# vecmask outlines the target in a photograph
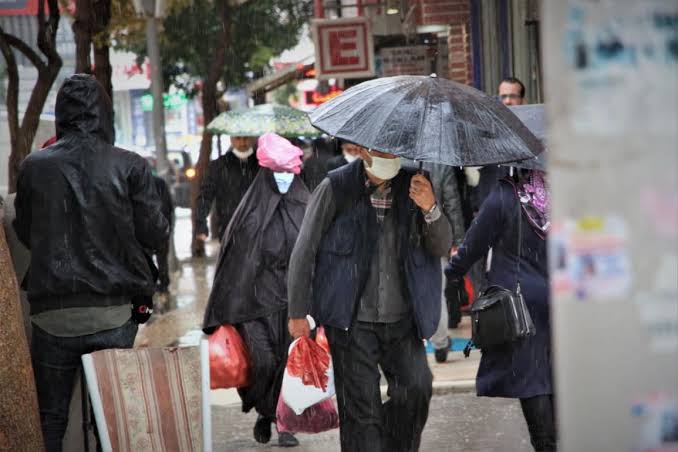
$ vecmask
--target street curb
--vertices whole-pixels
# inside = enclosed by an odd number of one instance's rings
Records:
[[[474,393],[476,388],[475,387],[475,380],[457,380],[453,381],[447,381],[433,382],[433,395],[438,396],[459,393]]]
[[[433,390],[432,392],[433,396],[441,396],[453,394],[462,394],[475,393],[475,380],[453,380],[449,381],[433,381]],[[235,399],[232,401],[212,401],[210,405],[214,406],[231,407],[240,405],[240,401]],[[382,398],[387,399],[387,386],[385,385],[380,386]]]

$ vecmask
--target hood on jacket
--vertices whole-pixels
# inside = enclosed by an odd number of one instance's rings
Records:
[[[75,74],[64,81],[57,95],[55,110],[57,137],[60,139],[66,135],[73,133],[82,133],[95,136],[108,143],[114,144],[113,110],[111,100],[101,84],[93,76],[85,74]]]

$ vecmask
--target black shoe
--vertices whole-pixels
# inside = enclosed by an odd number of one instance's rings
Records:
[[[278,443],[279,447],[295,447],[299,445],[299,442],[292,433],[286,432],[280,432],[278,435]]]
[[[435,349],[435,354],[434,352],[435,359],[437,363],[445,363],[447,360],[450,344],[450,342],[449,337],[446,342],[446,347],[439,349]]]
[[[271,418],[266,417],[259,415],[253,430],[254,438],[257,442],[264,444],[268,443],[270,441],[272,434],[271,425],[273,421]]]

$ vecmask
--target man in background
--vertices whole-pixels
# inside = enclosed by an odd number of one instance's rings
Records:
[[[233,214],[258,172],[259,167],[254,148],[255,138],[251,137],[240,137],[232,136],[230,149],[222,156],[210,162],[202,182],[196,205],[196,226],[195,237],[201,241],[206,241],[209,233],[207,219],[214,202],[217,230],[212,232],[213,237],[221,238]]]

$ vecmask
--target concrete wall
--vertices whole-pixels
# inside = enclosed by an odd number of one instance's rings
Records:
[[[678,442],[678,149],[678,4],[674,1],[605,1],[569,0],[544,2],[543,24],[546,100],[549,117],[549,161],[553,195],[553,228],[549,242],[551,269],[556,380],[562,452],[676,450]]]

